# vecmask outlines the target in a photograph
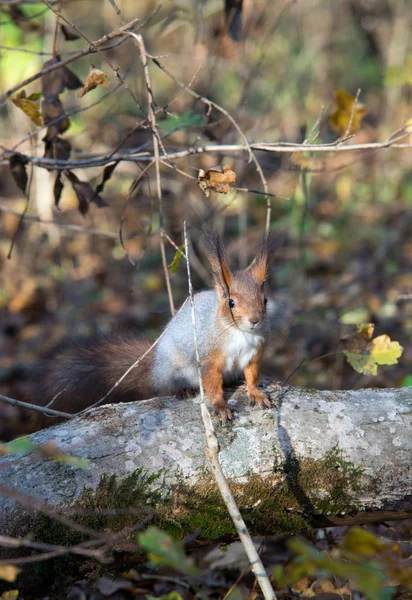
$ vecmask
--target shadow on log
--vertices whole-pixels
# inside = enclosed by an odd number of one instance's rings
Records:
[[[411,424],[412,388],[330,392],[288,387],[280,391],[273,383],[266,387],[274,407],[263,411],[249,407],[244,386],[228,391],[229,401],[236,413],[236,419],[228,424],[216,423],[220,446],[220,460],[252,533],[263,534],[302,530],[309,526],[355,523],[412,516],[412,447]],[[83,416],[31,435],[30,439],[36,444],[56,443],[59,449],[68,454],[89,459],[89,467],[83,469],[40,457],[37,453],[6,456],[0,459],[0,530],[3,535],[22,536],[33,530],[39,515],[32,502],[38,501],[55,510],[83,507],[113,506],[113,498],[120,499],[123,481],[139,481],[140,497],[146,509],[149,504],[155,524],[183,535],[199,526],[203,537],[211,539],[230,532],[231,523],[220,503],[219,495],[210,477],[204,451],[204,433],[197,399],[158,398],[135,403],[108,405],[91,410]],[[110,498],[99,504],[96,498],[103,498],[104,482],[110,483]],[[133,496],[128,493],[124,508],[129,508]],[[145,481],[148,488],[145,496],[140,493]],[[18,500],[25,497],[24,507]]]

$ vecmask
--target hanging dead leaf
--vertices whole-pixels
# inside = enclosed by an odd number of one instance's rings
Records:
[[[110,179],[115,169],[119,163],[119,161],[117,161],[111,165],[106,166],[103,171],[103,175],[102,180],[97,186],[95,191],[97,195],[98,194],[104,190],[105,183]]]
[[[42,106],[43,120],[45,125],[47,125],[53,121],[54,123],[48,127],[46,138],[51,140],[57,137],[59,133],[62,133],[68,129],[70,125],[70,121],[66,115],[62,104],[58,97],[53,100],[47,99],[43,99]]]
[[[33,21],[32,17],[26,15],[18,5],[12,5],[8,7],[2,7],[2,10],[8,10],[10,16],[14,24],[21,28],[25,32],[35,31],[39,29],[39,24]]]
[[[79,97],[82,97],[90,91],[94,89],[99,85],[103,85],[107,87],[111,85],[110,84],[104,72],[96,68],[92,68],[89,73],[85,81],[82,89],[79,93]]]
[[[106,202],[100,195],[96,193],[88,182],[80,181],[76,175],[70,171],[64,171],[65,174],[71,183],[74,191],[75,192],[79,202],[79,211],[84,215],[88,212],[90,203],[93,202],[99,207],[105,207],[109,205]]]
[[[335,102],[334,111],[329,118],[329,123],[334,132],[340,136],[349,135],[354,133],[360,129],[362,121],[368,111],[361,103],[357,102],[355,103],[355,97],[349,94],[342,89],[335,92]]]
[[[168,266],[168,267],[172,273],[175,273],[179,267],[180,261],[183,255],[183,251],[185,247],[185,244],[181,244],[183,245],[180,245],[178,250],[176,250],[174,257],[172,261]]]
[[[79,89],[82,85],[80,80],[67,66],[62,66],[42,76],[42,92],[45,99],[52,102],[57,99],[57,96],[63,92],[66,88],[71,89]],[[57,55],[45,63],[44,62],[43,69],[60,63],[61,57]]]
[[[73,41],[77,39],[80,39],[80,36],[71,29],[70,29],[63,24],[61,24],[61,30],[66,41]]]
[[[33,94],[27,98],[25,90],[21,90],[15,97],[11,98],[11,101],[27,115],[37,126],[43,126],[43,121],[40,109],[39,107],[33,100],[36,96]]]
[[[374,325],[370,323],[366,323],[358,326],[354,333],[341,339],[345,348],[344,353],[348,361],[357,372],[369,375],[377,375],[378,366],[383,365],[390,365],[397,364],[398,358],[402,355],[403,349],[397,341],[391,341],[389,337],[385,334],[372,339],[374,329]]]
[[[66,160],[70,157],[71,151],[71,145],[69,141],[60,137],[56,137],[55,139],[49,140],[47,136],[43,140],[45,143],[45,147],[44,158],[54,159],[61,160]]]
[[[18,187],[25,193],[27,187],[28,179],[27,173],[25,168],[28,160],[19,155],[16,154],[11,156],[9,160],[9,164],[12,176]]]
[[[58,208],[62,192],[64,188],[64,186],[61,180],[61,171],[58,171],[57,175],[56,176],[55,182],[53,190],[54,196],[54,203],[57,208]]]
[[[216,167],[205,172],[205,171],[200,168],[197,181],[200,188],[205,194],[208,198],[211,190],[215,192],[227,194],[230,190],[230,185],[236,181],[236,173],[233,172],[231,165],[221,165]]]

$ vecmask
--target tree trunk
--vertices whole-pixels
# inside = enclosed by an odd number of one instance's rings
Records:
[[[355,391],[320,391],[285,387],[280,393],[274,384],[266,386],[273,403],[273,409],[263,411],[249,407],[244,386],[227,392],[237,416],[233,422],[223,425],[216,419],[221,463],[244,512],[253,517],[258,533],[298,529],[304,523],[330,523],[364,522],[376,517],[383,519],[412,516],[411,423],[412,388],[394,389],[370,389]],[[159,398],[141,402],[101,406],[80,417],[29,436],[35,444],[56,443],[59,449],[68,454],[88,458],[89,468],[81,468],[43,458],[37,453],[4,456],[0,461],[0,530],[3,535],[25,535],[31,530],[37,517],[33,506],[22,506],[16,499],[16,494],[43,502],[56,510],[83,504],[85,487],[96,490],[102,475],[115,474],[120,481],[140,469],[150,474],[162,472],[158,484],[168,498],[167,517],[177,519],[184,512],[187,523],[191,505],[199,513],[201,496],[211,505],[213,496],[204,494],[213,487],[208,478],[208,467],[204,452],[204,435],[199,406],[196,399]],[[14,498],[6,492],[12,488]],[[152,504],[155,520],[157,508]],[[164,513],[159,523],[166,522]]]

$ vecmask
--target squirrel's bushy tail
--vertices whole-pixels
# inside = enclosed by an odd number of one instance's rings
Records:
[[[53,358],[43,360],[40,366],[37,379],[38,383],[34,391],[34,400],[37,405],[46,406],[55,397],[49,408],[68,413],[76,413],[98,402],[124,374],[135,361],[146,352],[151,343],[146,340],[136,340],[136,336],[114,335],[94,335],[85,342],[74,344],[56,354]],[[149,353],[110,394],[104,403],[127,402],[150,398],[153,394],[150,380],[152,353]]]

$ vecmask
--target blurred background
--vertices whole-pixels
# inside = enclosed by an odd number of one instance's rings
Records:
[[[147,50],[172,76],[148,59],[158,131],[164,149],[175,157],[163,161],[160,168],[164,230],[177,247],[183,243],[183,220],[187,219],[191,241],[192,274],[196,290],[211,286],[210,271],[199,241],[200,227],[209,222],[225,237],[230,264],[237,269],[253,259],[256,242],[264,231],[269,198],[271,226],[284,234],[268,283],[268,295],[276,301],[276,328],[264,360],[264,374],[281,382],[291,375],[291,384],[324,389],[412,386],[412,183],[410,138],[412,131],[412,11],[407,0],[231,0],[169,0],[160,5],[148,0],[64,0],[51,4],[90,40],[96,40],[136,18]],[[101,85],[80,98],[78,89],[58,90],[60,124],[55,132],[41,124],[45,114],[44,102],[58,76],[55,70],[51,82],[39,79],[16,90],[0,109],[0,393],[23,399],[30,398],[30,375],[38,359],[67,338],[103,331],[131,329],[154,340],[171,316],[159,242],[160,225],[155,167],[145,159],[119,161],[96,201],[93,195],[111,155],[153,151],[152,133],[147,120],[148,94],[138,49],[133,38],[115,38],[109,49],[79,58],[67,65],[82,83],[93,67],[104,71],[110,86]],[[43,2],[0,3],[0,86],[3,94],[40,70],[53,54],[65,58],[88,46],[84,38],[57,17]],[[339,342],[356,324],[374,322],[376,335],[386,334],[405,348],[397,365],[380,367],[377,376],[359,374],[347,364]],[[357,149],[343,152],[255,152],[264,179],[244,149],[239,127],[250,143],[275,142],[329,144],[352,133],[346,144],[362,145],[396,139],[406,148]],[[67,158],[64,148],[71,151],[70,161],[83,160],[81,169],[71,166],[79,180],[88,184],[81,195],[71,173],[61,175],[62,193],[56,194],[56,172],[9,158],[16,151],[30,158]],[[204,193],[197,181],[200,172],[230,164],[237,176],[228,193]],[[175,260],[176,248],[165,238],[165,254],[176,308],[187,296],[186,263]],[[178,81],[223,108],[223,112],[187,92]],[[235,148],[195,153],[196,147],[239,145]],[[96,157],[106,157],[97,167],[86,164]],[[265,179],[271,196],[264,195]],[[129,94],[115,73],[127,83]],[[27,208],[23,222],[18,216]]]

